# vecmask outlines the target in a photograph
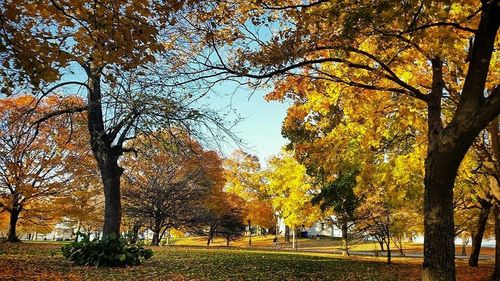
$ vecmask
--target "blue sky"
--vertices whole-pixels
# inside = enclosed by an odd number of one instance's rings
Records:
[[[247,88],[241,87],[238,88],[231,83],[223,82],[215,88],[213,93],[206,97],[205,102],[211,102],[214,109],[225,108],[229,106],[237,112],[237,114],[244,118],[234,127],[233,132],[245,143],[244,150],[259,157],[262,164],[267,159],[280,152],[282,146],[286,144],[287,140],[282,137],[281,132],[282,123],[286,115],[288,104],[274,101],[269,102],[264,99],[264,95],[272,89],[253,91]],[[223,153],[228,154],[237,147],[234,145],[230,145]]]
[[[202,105],[224,113],[233,110],[243,119],[233,128],[232,132],[236,134],[243,142],[242,148],[247,152],[258,156],[262,164],[270,157],[280,152],[281,149],[288,141],[281,136],[281,126],[286,114],[289,104],[273,101],[269,102],[264,99],[265,95],[273,89],[271,88],[254,90],[241,86],[234,82],[224,81],[214,87],[210,93],[199,101]],[[63,77],[63,81],[85,81],[86,77],[79,66],[73,65],[70,67],[74,74],[69,74]],[[227,156],[238,147],[236,143],[227,143],[221,152],[223,156]],[[237,118],[236,114],[229,115],[229,120]]]

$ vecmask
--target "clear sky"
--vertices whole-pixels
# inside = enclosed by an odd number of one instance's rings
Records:
[[[271,156],[280,152],[282,146],[288,141],[281,136],[281,126],[286,114],[288,104],[274,101],[269,102],[264,99],[264,95],[272,89],[252,91],[247,88],[241,87],[238,88],[234,85],[230,83],[223,83],[215,88],[213,93],[207,97],[207,100],[214,103],[211,107],[218,108],[231,107],[243,118],[232,131],[245,143],[244,150],[259,157],[262,163]],[[235,146],[225,149],[224,153],[227,154],[237,147]]]
[[[286,114],[288,104],[274,101],[269,102],[264,99],[264,95],[271,91],[272,88],[254,91],[247,87],[239,86],[234,82],[224,81],[212,88],[212,92],[205,96],[200,102],[204,106],[214,109],[223,113],[235,111],[239,116],[243,118],[232,130],[243,142],[242,148],[247,152],[258,156],[262,164],[270,157],[280,152],[282,146],[288,142],[281,136],[281,126]],[[63,81],[85,81],[87,78],[79,66],[72,65],[71,68],[72,73],[63,77]],[[227,156],[238,147],[236,143],[227,143],[223,149],[222,153]],[[234,120],[237,118],[236,114],[230,114],[228,118]]]

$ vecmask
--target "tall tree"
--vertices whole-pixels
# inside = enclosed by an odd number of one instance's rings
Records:
[[[266,175],[267,183],[264,188],[266,193],[270,198],[272,206],[283,220],[286,226],[290,227],[292,234],[292,245],[293,249],[297,249],[296,240],[296,232],[305,227],[311,226],[322,216],[319,208],[312,205],[311,201],[313,197],[311,184],[311,180],[306,173],[306,168],[295,160],[290,153],[283,153],[270,159]]]
[[[333,182],[324,184],[321,187],[321,191],[312,200],[312,204],[319,204],[323,212],[324,211],[330,209],[333,211],[333,224],[341,230],[343,245],[343,255],[349,255],[349,233],[357,221],[357,209],[362,200],[356,196],[354,189],[356,185],[357,170],[352,167],[340,172],[338,176]]]
[[[119,235],[121,218],[120,183],[123,172],[118,159],[132,148],[123,146],[126,141],[133,138],[140,132],[151,131],[158,127],[169,128],[173,126],[182,127],[194,135],[206,132],[203,127],[211,127],[210,134],[217,134],[221,120],[196,105],[195,101],[205,92],[197,90],[205,87],[203,83],[186,85],[188,78],[178,76],[191,66],[186,60],[186,54],[196,54],[197,50],[189,48],[190,42],[196,41],[196,37],[190,33],[189,17],[197,8],[196,1],[131,2],[126,0],[80,1],[53,0],[41,2],[24,2],[8,1],[3,3],[0,12],[0,31],[1,71],[7,94],[25,84],[42,99],[47,93],[59,90],[79,92],[86,96],[87,106],[52,112],[51,117],[62,113],[86,110],[87,115],[90,145],[99,169],[105,198],[104,235]]]
[[[228,246],[229,242],[239,237],[244,229],[244,225],[241,206],[243,202],[241,198],[232,193],[227,193],[222,190],[222,187],[218,188],[212,189],[208,197],[204,199],[203,208],[197,214],[190,223],[187,228],[190,232],[204,236],[207,238],[207,246],[210,246],[213,240],[217,236],[221,236],[225,238]]]
[[[56,198],[53,202],[53,204],[58,216],[64,220],[65,224],[74,226],[75,241],[78,241],[80,232],[86,232],[89,236],[92,231],[97,231],[102,229],[102,222],[104,202],[102,191],[102,183],[99,176],[96,172],[98,170],[97,165],[89,144],[85,114],[81,114],[77,118],[73,118],[73,123],[81,129],[72,133],[70,141],[71,147],[66,154],[64,165],[65,171],[69,176],[68,180],[65,185],[69,187],[71,191]]]
[[[479,137],[474,144],[474,155],[479,167],[475,172],[485,176],[487,179],[487,184],[477,192],[477,199],[481,204],[483,217],[487,217],[487,214],[493,209],[495,228],[499,228],[498,221],[498,206],[500,202],[500,139],[499,119],[497,116],[489,125],[486,130],[482,131]],[[481,235],[481,229],[484,229],[485,219],[479,221],[476,242],[476,247],[473,246],[473,254],[469,260],[469,265],[473,266],[477,266],[480,247]],[[500,278],[500,257],[497,256],[500,251],[500,235],[496,234],[496,256],[495,269],[493,274],[493,278]]]
[[[418,109],[423,105],[427,111],[427,153],[425,163],[424,193],[425,231],[423,280],[455,280],[453,201],[453,186],[461,161],[477,136],[500,112],[500,86],[498,82],[498,56],[495,47],[500,20],[499,0],[446,2],[438,1],[373,1],[369,2],[319,1],[220,1],[223,8],[217,9],[213,19],[214,31],[208,32],[215,48],[231,47],[230,60],[223,56],[226,52],[219,50],[207,66],[230,76],[243,76],[262,79],[289,77],[303,77],[333,81],[347,95],[358,93],[388,92],[392,97],[406,96],[399,105],[415,104],[413,112],[420,115]],[[285,82],[278,85],[285,88],[291,82],[285,78]],[[289,91],[288,96],[300,97]],[[362,96],[357,103],[363,104]]]
[[[34,110],[33,108],[37,102],[33,96],[20,96],[15,98],[0,99],[0,207],[2,212],[7,211],[10,215],[9,230],[7,240],[13,242],[18,241],[16,230],[17,223],[22,213],[26,219],[38,217],[38,221],[50,212],[51,199],[54,199],[70,191],[66,183],[70,180],[70,175],[65,168],[65,162],[71,150],[71,145],[68,141],[72,130],[68,119],[63,116],[39,126],[31,124],[52,108],[71,106],[78,100],[62,99],[56,96],[51,96]]]
[[[124,159],[123,164],[128,170],[125,175],[126,182],[123,194],[125,202],[125,212],[128,217],[141,221],[148,222],[147,226],[154,232],[152,244],[158,246],[165,233],[171,228],[184,228],[201,210],[203,201],[213,189],[220,188],[222,177],[222,162],[216,153],[212,151],[204,151],[199,144],[186,138],[183,146],[169,144],[168,137],[139,148],[145,151],[136,157],[128,157]]]
[[[263,191],[264,179],[259,160],[256,156],[251,155],[240,150],[236,150],[229,158],[224,161],[226,184],[225,188],[227,192],[233,193],[241,197],[244,202],[244,210],[243,214],[248,228],[249,240],[249,246],[251,246],[252,232],[252,226],[259,225],[259,226],[269,228],[275,226],[275,220],[271,204]]]

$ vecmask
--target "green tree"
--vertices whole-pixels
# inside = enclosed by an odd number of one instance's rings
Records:
[[[342,233],[343,248],[343,252],[345,255],[349,255],[349,230],[354,227],[357,221],[357,209],[362,200],[355,194],[354,189],[356,185],[356,177],[358,173],[355,168],[347,168],[339,172],[337,179],[330,183],[321,183],[321,192],[313,197],[312,202],[314,204],[319,204],[323,212],[326,210],[331,209],[333,212],[334,219],[332,220],[334,225],[340,229]]]

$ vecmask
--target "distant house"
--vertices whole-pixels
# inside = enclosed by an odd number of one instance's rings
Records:
[[[324,220],[319,220],[315,224],[308,228],[304,226],[301,230],[302,235],[311,238],[319,236],[322,237],[328,237],[332,238],[337,237],[341,237],[341,230],[336,227],[332,224],[328,223]],[[286,226],[283,219],[279,218],[278,221],[278,234],[284,235]]]
[[[319,221],[309,228],[306,228],[302,231],[306,233],[307,237],[314,237],[318,236],[329,237],[333,238],[334,237],[341,237],[341,230],[336,227],[332,224],[331,223],[329,224],[324,221]]]
[[[71,225],[67,222],[63,221],[64,222],[59,223],[55,226],[54,231],[53,231],[55,235],[54,236],[56,240],[61,240],[65,241],[68,240],[72,240],[73,236],[73,226]]]

